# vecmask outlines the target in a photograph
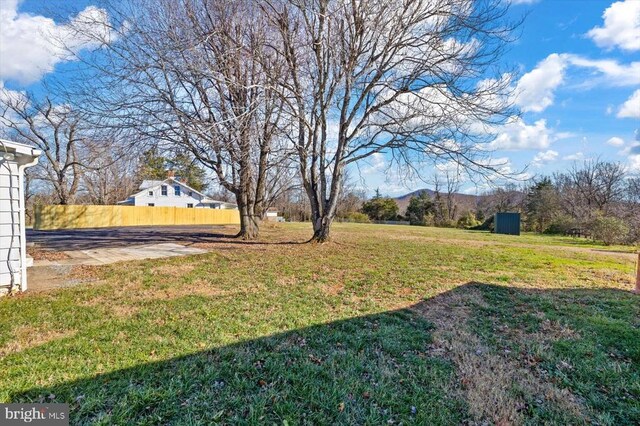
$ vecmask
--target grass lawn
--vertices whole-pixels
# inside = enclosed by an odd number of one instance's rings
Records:
[[[99,281],[70,288],[0,299],[0,402],[69,402],[73,424],[411,424],[640,424],[640,297],[627,292],[633,285],[634,262],[628,248],[604,248],[581,240],[530,235],[515,237],[459,230],[399,226],[336,224],[333,242],[323,245],[297,244],[311,235],[308,224],[286,224],[265,229],[260,243],[248,244],[226,239],[209,245],[210,254],[118,264],[96,270]]]

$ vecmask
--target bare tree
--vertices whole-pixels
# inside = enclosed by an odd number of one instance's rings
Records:
[[[363,204],[367,199],[365,191],[356,187],[356,183],[351,180],[348,170],[347,172],[346,170],[342,178],[340,193],[340,197],[337,204],[336,213],[337,217],[346,218],[351,213],[359,212]]]
[[[112,205],[125,199],[137,189],[137,178],[136,173],[138,165],[138,152],[127,149],[126,145],[110,137],[103,137],[98,140],[92,140],[85,144],[84,151],[86,156],[92,158],[91,165],[83,169],[81,191],[85,193],[88,203],[102,205]]]
[[[597,159],[595,160],[588,160],[581,164],[575,163],[566,173],[558,173],[554,175],[554,184],[561,195],[561,206],[565,213],[576,219],[578,223],[585,224],[591,221],[597,213],[609,214],[611,208],[624,199],[625,189],[625,170],[621,164],[606,162]]]
[[[291,119],[291,141],[296,150],[302,182],[311,205],[314,240],[320,242],[328,240],[340,197],[341,180],[347,166],[377,153],[388,153],[392,161],[414,167],[426,160],[453,161],[465,169],[484,173],[497,171],[478,147],[492,138],[488,130],[511,115],[507,94],[510,80],[492,71],[512,28],[504,19],[506,11],[505,2],[496,0],[391,0],[387,1],[305,0],[266,0],[264,8],[280,38],[274,48],[287,64],[278,85]]]
[[[640,177],[632,177],[627,179],[624,215],[626,216],[626,221],[629,225],[631,231],[629,236],[630,242],[634,242],[636,243],[640,242]]]
[[[461,186],[461,172],[455,164],[453,169],[445,168],[438,173],[434,174],[433,181],[433,186],[435,194],[436,223],[452,225],[458,214],[458,206],[456,202],[456,196]]]
[[[216,175],[219,184],[234,195],[240,211],[241,221],[240,237],[250,239],[257,238],[259,222],[270,202],[289,185],[288,172],[287,141],[282,138],[280,126],[283,100],[273,89],[272,79],[280,73],[281,61],[269,47],[267,28],[255,3],[226,0],[185,0],[181,2],[141,0],[114,4],[110,7],[115,42],[104,46],[97,59],[89,61],[93,70],[97,69],[103,90],[95,91],[96,77],[92,72],[90,89],[78,91],[86,94],[84,102],[104,125],[135,129],[144,138],[169,147],[175,152],[186,150]]]
[[[626,186],[626,200],[631,204],[636,206],[640,205],[640,177],[632,177],[627,179]],[[640,213],[640,211],[637,212]]]
[[[489,217],[498,212],[505,212],[514,211],[521,212],[523,209],[523,205],[526,195],[522,188],[518,187],[514,182],[501,187],[497,187],[492,189],[479,197],[477,207],[478,212],[480,212],[482,217]]]
[[[32,144],[43,152],[43,159],[31,174],[32,178],[46,182],[54,192],[57,204],[68,204],[73,202],[80,185],[82,160],[80,155],[82,140],[83,142],[79,116],[67,105],[57,105],[47,96],[40,100],[31,94],[14,92],[4,89],[0,89],[0,122],[4,127],[9,136],[26,143]]]

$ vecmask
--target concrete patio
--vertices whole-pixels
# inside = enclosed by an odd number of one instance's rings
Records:
[[[183,226],[179,227],[139,227],[49,231],[41,231],[27,230],[27,241],[43,253],[54,253],[56,256],[42,256],[33,260],[33,266],[28,269],[28,291],[35,291],[72,286],[91,280],[90,275],[86,273],[89,268],[118,262],[122,262],[201,254],[206,253],[207,249],[192,247],[196,243],[219,241],[225,228],[218,226]]]
[[[38,260],[34,261],[34,267],[50,266],[57,265],[103,265],[123,261],[128,261],[190,255],[206,253],[206,250],[174,243],[161,243],[157,244],[124,247],[102,248],[92,249],[63,251],[68,257],[67,259],[55,260]]]

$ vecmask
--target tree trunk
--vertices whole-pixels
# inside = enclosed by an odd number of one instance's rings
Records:
[[[322,216],[313,222],[314,232],[311,242],[322,243],[330,241],[330,232],[331,226],[333,219],[332,217]]]
[[[259,235],[259,220],[255,216],[249,215],[245,215],[241,213],[240,220],[240,230],[236,237],[246,240],[256,240]]]
[[[236,237],[245,240],[254,240],[258,238],[259,234],[259,218],[254,213],[252,208],[244,200],[241,195],[237,199],[238,207],[240,215],[240,230]]]
[[[321,203],[311,203],[312,217],[314,232],[311,242],[323,243],[330,241],[330,230],[332,223],[335,218],[337,209],[337,203],[340,196],[340,187],[336,184],[342,177],[342,166],[338,165],[339,169],[334,174],[332,178],[331,193],[330,199]]]

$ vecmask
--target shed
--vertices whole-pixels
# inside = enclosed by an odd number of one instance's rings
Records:
[[[26,273],[27,263],[25,233],[24,170],[36,164],[41,151],[28,145],[0,139],[0,295],[16,289],[22,291],[27,290],[27,280]]]
[[[520,235],[520,213],[508,212],[501,212],[495,214],[494,219],[494,232],[498,234]]]
[[[269,207],[265,213],[265,217],[266,221],[273,222],[278,222],[279,220],[278,212],[277,208]]]

